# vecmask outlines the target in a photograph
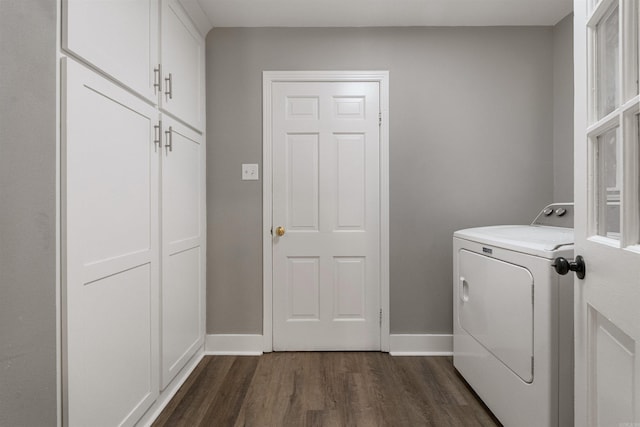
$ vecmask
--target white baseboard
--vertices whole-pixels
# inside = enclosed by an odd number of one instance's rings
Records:
[[[390,334],[390,349],[389,353],[393,356],[449,356],[453,354],[453,334]]]
[[[152,406],[136,424],[138,426],[150,427],[174,396],[200,362],[204,356],[204,352],[201,348],[186,365],[160,394],[158,398]]]
[[[449,356],[453,354],[453,335],[449,334],[391,334],[389,338],[390,348],[390,354],[393,356]],[[258,334],[211,334],[206,336],[205,341],[205,355],[259,355],[263,354],[263,336]]]
[[[254,356],[263,354],[263,335],[253,334],[211,334],[205,336],[205,355],[245,355]]]

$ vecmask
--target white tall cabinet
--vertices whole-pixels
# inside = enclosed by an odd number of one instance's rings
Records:
[[[163,388],[167,386],[185,365],[197,349],[202,346],[205,333],[204,329],[205,303],[204,295],[205,265],[204,259],[205,241],[204,225],[205,221],[205,147],[200,135],[177,121],[167,116],[163,116],[165,145],[162,151],[162,297],[161,301],[162,313],[162,369],[161,384]]]
[[[142,417],[148,418],[173,387],[185,379],[189,369],[202,353],[204,340],[205,239],[204,50],[204,40],[176,0],[66,0],[62,2],[61,101],[61,181],[63,304],[63,422],[70,426],[135,425]]]
[[[66,323],[63,328],[65,340],[65,389],[68,425],[95,425],[97,419],[104,425],[128,424],[141,416],[158,395],[159,250],[159,211],[158,154],[153,146],[153,125],[158,115],[153,107],[73,61],[65,58],[62,69],[65,106],[63,110],[63,188],[62,195],[65,266],[63,273]]]

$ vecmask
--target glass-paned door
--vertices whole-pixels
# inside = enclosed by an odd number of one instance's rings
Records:
[[[575,279],[575,426],[640,426],[640,117],[640,100],[638,82],[639,0],[574,0],[575,146],[575,254],[583,256],[586,266],[585,279]]]
[[[637,210],[639,202],[637,157],[634,153],[638,152],[638,56],[638,0],[602,0],[591,4],[586,18],[587,52],[587,74],[589,89],[587,95],[588,121],[586,127],[588,144],[587,149],[590,160],[588,178],[589,235],[602,237],[604,243],[621,248],[637,247],[639,242]]]

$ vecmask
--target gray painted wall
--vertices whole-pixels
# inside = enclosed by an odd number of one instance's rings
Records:
[[[208,200],[207,333],[262,333],[261,181],[240,181],[241,163],[261,163],[262,125],[261,74],[263,70],[390,70],[390,317],[392,333],[452,333],[452,232],[457,229],[483,225],[530,222],[541,208],[554,199],[553,129],[554,31],[552,27],[486,28],[357,28],[299,29],[293,28],[213,29],[208,35],[206,44]]]
[[[56,343],[56,186],[56,2],[49,0],[0,1],[0,98],[2,102],[0,113],[0,426],[52,426],[57,424]]]
[[[570,14],[553,27],[553,63],[554,67],[553,86],[553,100],[554,122],[553,129],[554,151],[554,202],[561,202],[573,201],[573,78],[573,14]]]

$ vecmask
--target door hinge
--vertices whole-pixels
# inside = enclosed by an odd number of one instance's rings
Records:
[[[382,122],[382,114],[383,113],[379,112],[379,126],[381,126]]]
[[[382,325],[383,311],[381,308],[379,311],[379,324],[380,328]]]

